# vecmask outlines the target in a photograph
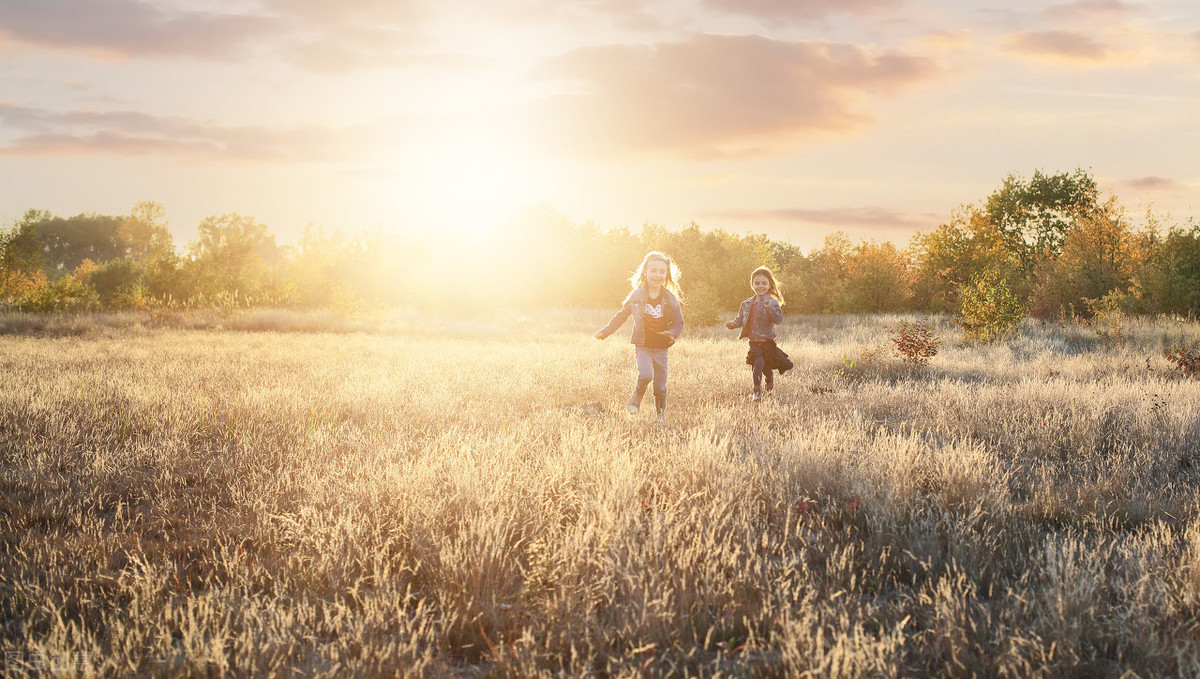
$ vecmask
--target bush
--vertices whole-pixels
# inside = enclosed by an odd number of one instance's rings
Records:
[[[1099,300],[1088,300],[1088,306],[1092,316],[1092,322],[1098,335],[1106,341],[1121,343],[1125,338],[1125,316],[1123,308],[1129,295],[1118,290],[1114,290]]]
[[[102,307],[111,309],[126,308],[144,308],[147,304],[143,273],[138,264],[129,259],[115,259],[93,267],[83,278],[96,292]]]
[[[971,281],[960,289],[961,309],[953,321],[964,330],[967,338],[983,342],[990,342],[1006,338],[1014,331],[1026,314],[1026,306],[1013,292],[1006,279],[993,272],[986,272],[973,277]]]
[[[887,330],[890,335],[894,352],[905,362],[917,366],[926,366],[930,359],[937,354],[942,341],[934,335],[928,320],[923,319],[919,321],[912,322],[905,320],[897,326],[887,326]]]
[[[1166,349],[1164,352],[1166,359],[1173,364],[1174,368],[1177,372],[1190,377],[1195,377],[1200,375],[1200,348],[1195,346],[1189,347],[1181,347],[1177,346]]]
[[[31,284],[25,291],[17,306],[21,311],[49,312],[56,311],[86,311],[95,309],[98,303],[98,298],[94,290],[74,277],[68,276],[53,282],[49,281],[42,272],[38,272],[31,280]]]

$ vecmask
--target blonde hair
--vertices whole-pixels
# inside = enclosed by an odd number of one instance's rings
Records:
[[[682,301],[682,293],[678,281],[682,273],[668,255],[658,251],[651,251],[646,254],[641,263],[629,279],[633,290],[646,286],[645,269],[651,260],[663,261],[667,268],[667,272],[663,287],[669,290]]]
[[[784,299],[779,285],[770,269],[764,266],[761,266],[753,271],[750,277],[751,286],[753,287],[753,281],[757,276],[762,275],[768,279],[770,286],[767,294],[773,295],[778,300],[780,304],[784,304]]]

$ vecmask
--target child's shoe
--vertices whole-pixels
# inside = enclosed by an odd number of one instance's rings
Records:
[[[774,380],[766,380],[765,383],[765,392],[769,394],[773,391],[774,385]]]
[[[758,402],[762,400],[762,392],[758,391],[754,391],[751,396],[751,402]]]
[[[636,415],[639,411],[639,406],[635,403],[631,402],[627,404],[627,411],[632,415]]]

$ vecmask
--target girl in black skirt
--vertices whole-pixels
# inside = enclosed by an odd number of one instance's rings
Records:
[[[727,329],[742,328],[740,337],[750,340],[746,362],[753,367],[753,389],[751,400],[755,402],[762,400],[764,375],[766,392],[771,392],[774,386],[773,371],[784,372],[792,368],[793,364],[788,357],[776,344],[775,325],[782,322],[781,306],[784,302],[779,286],[770,270],[765,267],[759,267],[752,272],[750,279],[752,288],[755,294],[741,303],[737,318],[726,323]]]

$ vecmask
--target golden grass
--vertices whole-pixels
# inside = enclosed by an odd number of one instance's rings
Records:
[[[743,345],[725,330],[691,329],[672,351],[667,425],[623,412],[633,380],[632,349],[620,334],[601,344],[589,336],[607,313],[562,313],[461,321],[399,316],[357,321],[266,313],[208,322],[130,317],[75,320],[0,317],[0,436],[0,658],[6,675],[597,676],[1186,676],[1200,673],[1200,384],[1172,375],[1162,344],[1200,336],[1200,325],[1130,320],[1122,343],[1104,343],[1088,327],[1028,324],[1005,345],[970,346],[943,320],[935,327],[946,343],[927,369],[907,368],[884,347],[892,317],[799,318],[780,327],[780,343],[798,363],[763,404],[751,405]]]

